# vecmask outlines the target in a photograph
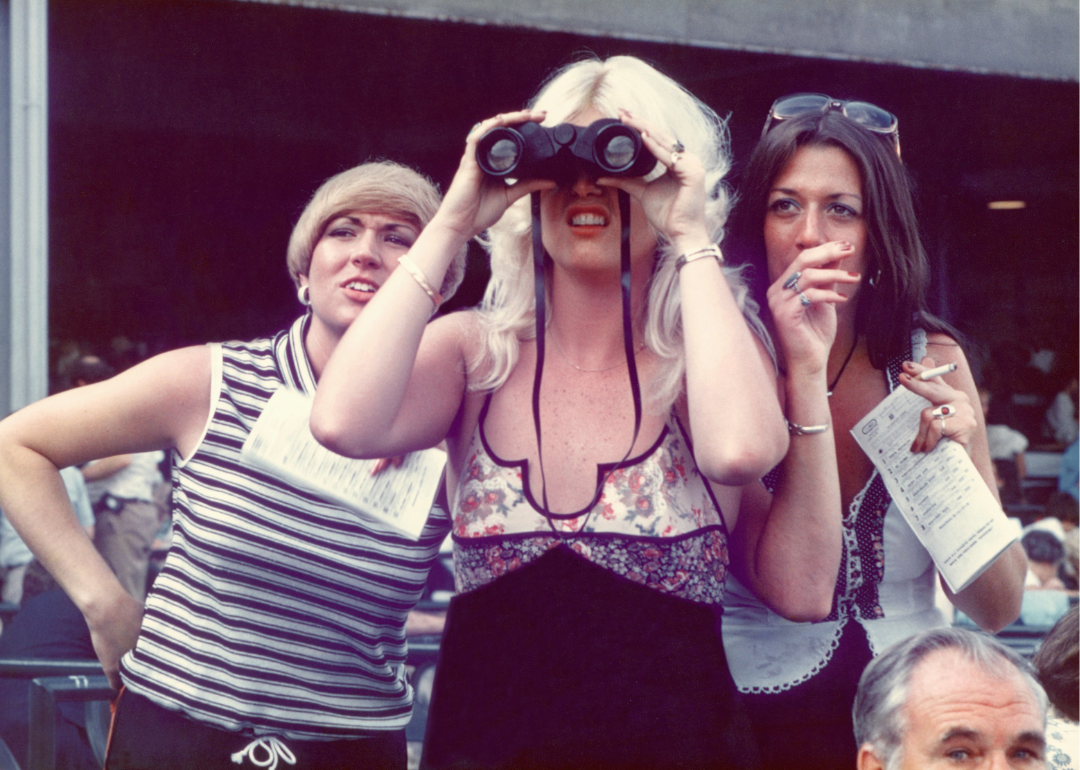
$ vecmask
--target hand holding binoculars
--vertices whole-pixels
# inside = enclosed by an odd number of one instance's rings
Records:
[[[496,127],[485,133],[477,143],[476,156],[480,167],[487,175],[500,178],[509,177],[517,179],[549,179],[562,183],[573,181],[581,172],[594,177],[611,176],[641,177],[652,171],[658,161],[643,144],[639,132],[616,119],[604,118],[583,127],[567,123],[546,127],[534,122],[526,122],[513,126]]]

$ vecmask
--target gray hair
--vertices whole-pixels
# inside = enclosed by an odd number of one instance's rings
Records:
[[[861,676],[853,709],[855,741],[857,748],[869,743],[887,770],[892,770],[900,765],[903,734],[906,727],[903,709],[908,697],[912,673],[918,664],[930,654],[939,650],[956,650],[971,662],[996,675],[1006,676],[1010,666],[1019,672],[1037,699],[1045,723],[1048,700],[1031,664],[1013,650],[986,634],[959,628],[944,627],[926,631],[889,647],[882,655],[871,661]]]

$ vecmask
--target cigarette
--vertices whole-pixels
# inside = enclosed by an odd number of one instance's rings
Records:
[[[917,376],[922,381],[927,381],[936,377],[955,371],[957,368],[957,363],[951,363],[940,366],[924,371]]]

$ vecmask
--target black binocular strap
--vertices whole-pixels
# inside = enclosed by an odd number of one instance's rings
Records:
[[[554,526],[546,495],[546,479],[543,466],[542,437],[540,411],[540,394],[545,355],[546,312],[545,267],[546,254],[542,241],[540,192],[532,192],[531,197],[532,219],[532,233],[535,298],[536,347],[537,351],[532,400],[532,405],[541,477],[541,512],[554,532],[562,539],[563,533]],[[620,189],[618,193],[621,230],[621,283],[624,344],[635,414],[633,437],[626,454],[612,469],[612,471],[623,465],[630,456],[639,435],[642,417],[642,403],[634,350],[631,299],[630,215],[630,199],[628,193]],[[599,494],[609,475],[604,474],[599,481],[594,498]],[[590,509],[578,531],[583,531],[592,513]]]

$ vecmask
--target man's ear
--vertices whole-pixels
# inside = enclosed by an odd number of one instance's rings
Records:
[[[876,755],[874,747],[869,743],[865,743],[858,749],[857,762],[857,770],[885,770],[885,765]]]

